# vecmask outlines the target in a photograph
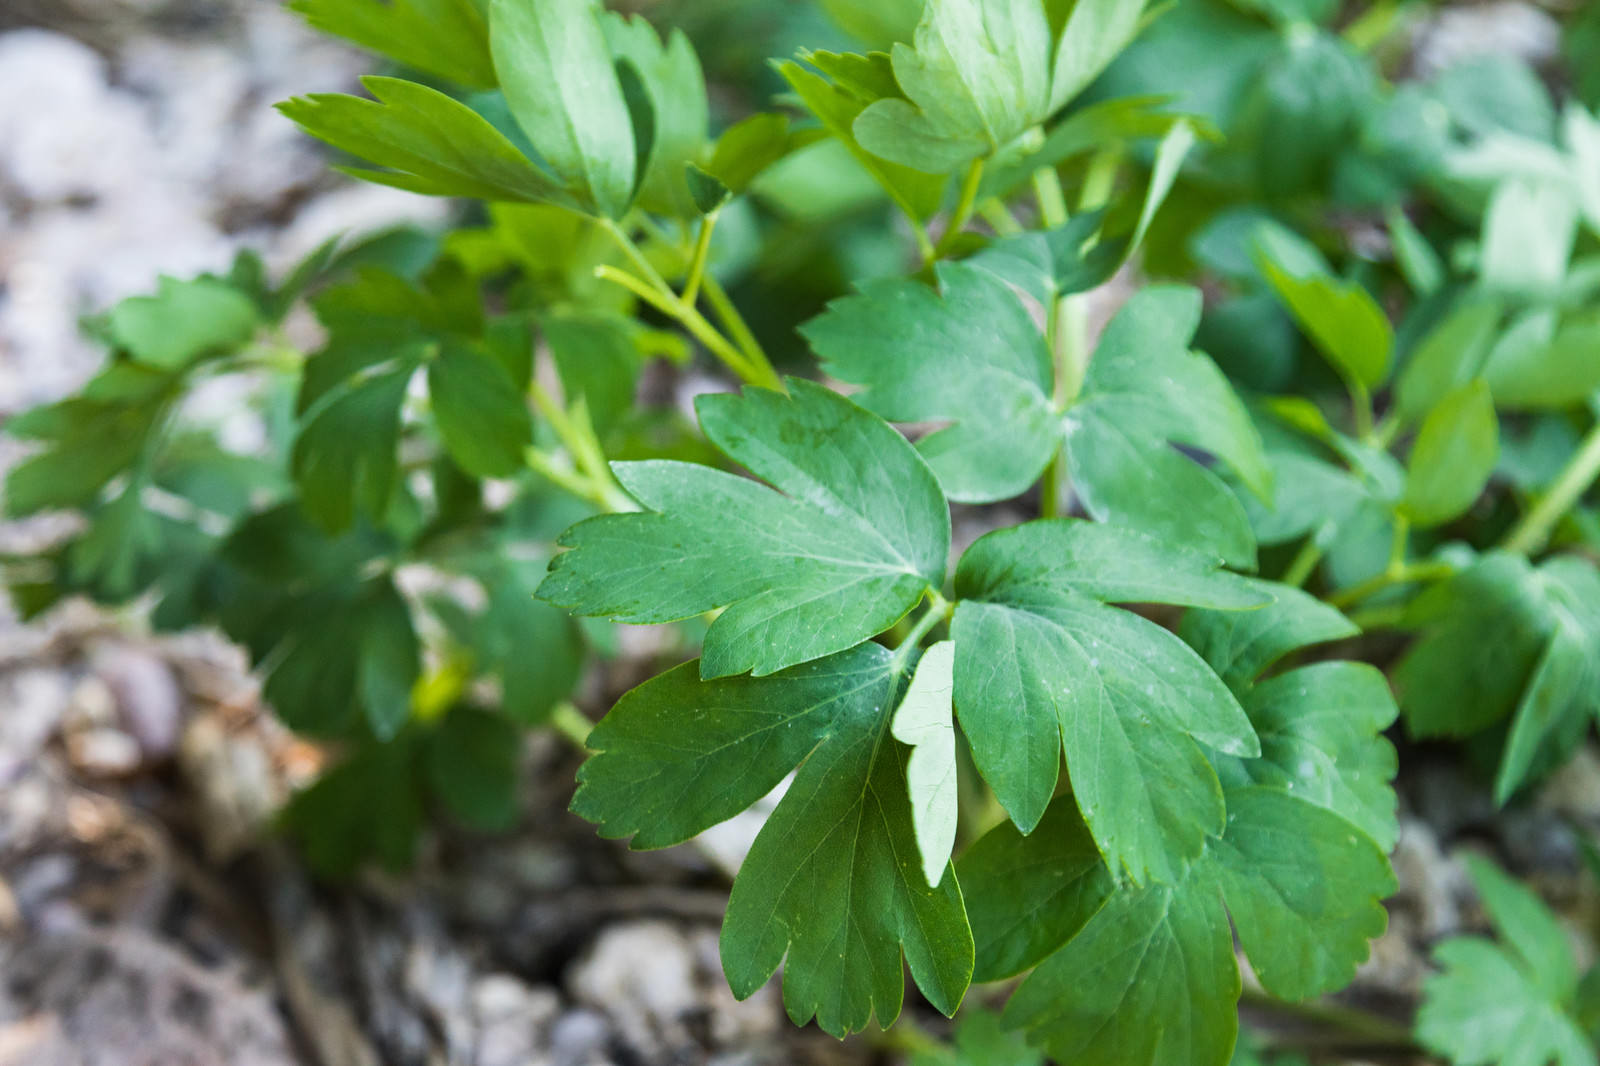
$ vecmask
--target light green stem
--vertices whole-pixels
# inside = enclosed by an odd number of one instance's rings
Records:
[[[1314,538],[1307,538],[1280,578],[1280,583],[1296,588],[1303,587],[1323,557],[1323,549],[1316,543]]]
[[[965,175],[957,204],[951,216],[947,227],[935,249],[935,256],[942,255],[952,247],[971,218],[976,206],[985,162],[981,157],[972,162]]]
[[[1444,563],[1423,563],[1406,565],[1394,570],[1389,570],[1327,597],[1327,602],[1332,606],[1343,609],[1396,585],[1423,583],[1439,580],[1452,576],[1456,568]]]
[[[587,746],[587,740],[595,724],[574,705],[567,701],[562,701],[553,708],[550,718],[550,724],[557,733],[570,741],[578,748],[586,752],[590,750]]]
[[[714,211],[702,219],[690,264],[688,275],[681,299],[684,304],[692,306],[696,303],[702,278],[705,272],[711,244],[711,239],[720,213]]]
[[[903,670],[908,663],[911,655],[920,644],[922,640],[937,624],[948,619],[954,606],[935,590],[929,589],[927,594],[928,608],[912,627],[904,639],[896,648],[892,662],[892,667],[895,672]]]
[[[1069,217],[1064,194],[1057,171],[1052,167],[1043,167],[1034,171],[1032,178],[1034,193],[1040,213],[1041,220],[1046,228],[1053,229],[1065,224]]]
[[[1501,544],[1505,550],[1531,555],[1544,546],[1556,524],[1577,502],[1600,475],[1600,422],[1597,422],[1551,487],[1517,523]]]
[[[722,285],[712,274],[706,274],[704,281],[704,294],[717,318],[762,380],[755,383],[781,391],[785,391],[781,378],[776,372],[764,350]]]

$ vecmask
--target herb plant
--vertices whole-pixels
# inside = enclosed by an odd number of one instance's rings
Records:
[[[249,649],[285,722],[344,753],[286,816],[323,870],[406,859],[431,801],[484,828],[506,823],[515,805],[515,729],[553,721],[588,746],[572,808],[607,835],[646,849],[679,844],[783,788],[733,885],[720,945],[730,987],[747,997],[781,969],[789,1017],[842,1036],[901,1013],[905,967],[930,1005],[953,1015],[974,983],[1019,980],[999,1020],[974,1012],[935,1061],[979,1061],[1029,1045],[1065,1063],[1226,1063],[1234,1052],[1242,981],[1235,938],[1265,994],[1296,1001],[1344,988],[1384,928],[1397,826],[1391,727],[1489,744],[1495,799],[1507,802],[1571,754],[1597,705],[1599,525],[1584,498],[1600,469],[1594,390],[1600,387],[1600,125],[1577,99],[1556,110],[1532,73],[1503,61],[1390,87],[1376,72],[1392,4],[1335,26],[1339,5],[1316,2],[956,0],[823,7],[883,51],[808,50],[774,63],[776,107],[713,130],[705,76],[689,38],[579,0],[299,0],[306,18],[399,64],[356,95],[313,94],[279,106],[365,180],[478,204],[443,240],[404,232],[319,252],[274,288],[254,260],[123,303],[94,325],[113,354],[83,393],[8,424],[46,447],[6,482],[8,511],[82,510],[86,529],[12,588],[30,612],[71,591],[118,603],[150,591],[158,625],[217,623]],[[1528,1007],[1482,1045],[1538,1030],[1552,1058],[1592,1062],[1586,1036],[1566,1016],[1578,981],[1520,891],[1483,867],[1474,876],[1518,958],[1471,940],[1446,944],[1419,1035],[1467,1064],[1451,1018],[1513,982]],[[587,663],[615,646],[613,623],[671,625],[675,665],[623,695],[593,730],[567,701]],[[185,427],[182,397],[206,376],[252,372],[271,446],[248,459]],[[742,389],[697,395],[693,418],[637,400],[643,368],[702,355]],[[1148,277],[1091,343],[1091,293],[1135,259]],[[306,297],[326,338],[309,356],[286,348],[281,322]],[[812,227],[849,248],[890,248],[869,270],[806,237]]]

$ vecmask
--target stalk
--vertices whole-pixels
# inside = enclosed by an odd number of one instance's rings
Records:
[[[1586,492],[1600,474],[1600,422],[1597,422],[1549,490],[1517,523],[1501,544],[1505,550],[1531,555],[1543,547],[1556,524]]]

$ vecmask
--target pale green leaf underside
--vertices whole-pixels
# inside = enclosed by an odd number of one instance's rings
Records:
[[[936,888],[949,865],[957,829],[958,800],[955,738],[953,716],[953,668],[955,645],[948,640],[931,645],[922,656],[893,720],[892,731],[894,738],[912,749],[905,765],[917,844],[928,884]]]

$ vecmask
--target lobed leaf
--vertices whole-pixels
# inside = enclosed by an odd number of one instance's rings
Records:
[[[711,678],[752,671],[759,676],[842,650],[890,627],[943,578],[950,533],[948,508],[931,471],[893,428],[823,387],[792,379],[790,397],[752,387],[741,395],[702,396],[696,406],[707,438],[773,487],[693,464],[665,461],[614,464],[618,478],[650,513],[603,516],[578,524],[560,542],[573,550],[557,557],[538,594],[548,601],[581,613],[632,622],[667,622],[726,607],[706,632],[701,676]]]

